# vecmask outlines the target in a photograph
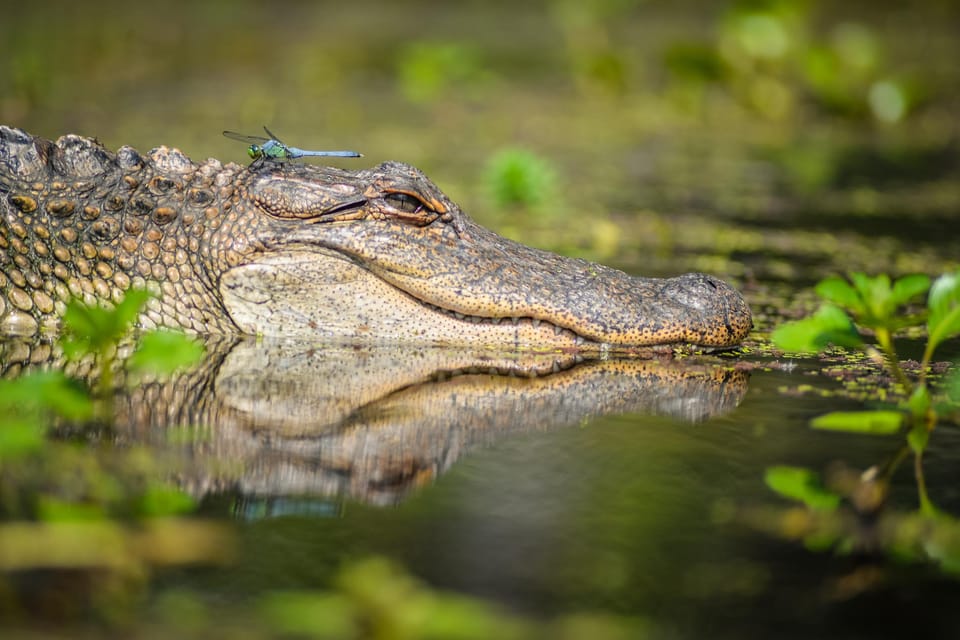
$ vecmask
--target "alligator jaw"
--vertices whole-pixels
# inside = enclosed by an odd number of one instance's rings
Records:
[[[493,318],[467,315],[440,307],[404,291],[335,252],[297,250],[262,255],[248,264],[230,270],[221,277],[220,292],[227,311],[241,330],[249,334],[376,339],[380,340],[458,345],[464,344],[555,349],[598,349],[602,346],[558,325],[528,317]]]
[[[613,277],[642,289],[635,300],[612,300],[608,306],[633,308],[639,312],[632,325],[619,325],[598,334],[596,324],[608,319],[601,314],[581,313],[576,306],[550,316],[551,309],[540,304],[500,305],[504,312],[500,317],[488,312],[497,306],[485,303],[475,310],[447,293],[458,290],[469,303],[470,295],[466,280],[458,288],[405,274],[375,262],[352,258],[332,249],[299,247],[260,255],[247,264],[228,270],[220,280],[220,293],[229,314],[240,329],[249,334],[360,338],[440,344],[463,344],[552,349],[598,350],[686,344],[722,349],[737,345],[750,328],[750,313],[739,294],[723,282],[698,273],[666,280],[642,280],[611,270]],[[591,265],[589,269],[608,269],[578,260],[571,263]],[[644,300],[654,286],[656,301]],[[643,310],[659,314],[652,320],[643,316]],[[510,283],[505,281],[504,290],[510,291]]]
[[[304,284],[260,284],[260,290],[289,288],[284,300],[314,322],[289,320],[297,326],[283,332],[316,330],[324,333],[421,340],[431,342],[547,346],[578,346],[578,342],[621,349],[679,344],[718,349],[736,347],[753,327],[750,310],[740,293],[721,280],[697,272],[667,279],[634,277],[610,267],[529,247],[502,237],[474,223],[451,203],[447,204],[460,228],[436,224],[417,228],[398,222],[383,221],[293,226],[274,231],[262,245],[267,250],[250,265],[251,270],[273,270],[297,249],[297,273],[275,273],[268,278],[293,279]],[[251,326],[227,302],[232,316],[245,331]],[[226,284],[250,288],[242,281],[249,276],[229,278]],[[257,330],[268,335],[278,331],[260,321]],[[364,319],[357,328],[349,320],[358,316]],[[439,313],[423,303],[448,311]],[[310,298],[309,306],[295,301]],[[491,320],[474,323],[477,317]]]

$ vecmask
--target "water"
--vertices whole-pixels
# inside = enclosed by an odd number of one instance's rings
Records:
[[[920,629],[942,632],[958,627],[951,611],[939,605],[959,588],[930,560],[900,564],[872,540],[882,528],[867,516],[846,535],[864,548],[814,551],[776,531],[789,531],[789,504],[764,485],[765,470],[777,464],[805,466],[827,475],[840,464],[857,471],[883,462],[899,447],[899,438],[868,438],[811,431],[806,420],[830,409],[857,406],[853,401],[783,393],[806,382],[823,391],[838,391],[839,384],[810,376],[814,363],[755,357],[705,356],[677,359],[588,361],[533,378],[470,372],[470,361],[489,363],[494,355],[458,349],[361,344],[211,341],[207,361],[187,378],[144,384],[116,399],[116,439],[126,451],[143,445],[173,473],[175,484],[199,501],[195,519],[219,524],[222,543],[234,549],[229,561],[201,555],[180,568],[153,565],[146,610],[184,592],[203,605],[214,624],[258,610],[266,594],[330,589],[344,568],[372,557],[389,559],[433,589],[467,595],[531,619],[557,619],[573,614],[606,616],[622,625],[640,619],[651,637],[735,637],[776,634],[785,637],[852,637],[872,628],[884,633]],[[931,491],[941,508],[955,508],[956,438],[948,434],[928,453],[927,468]],[[901,512],[915,507],[909,464],[896,476],[888,511]],[[552,361],[556,355],[514,354],[500,365],[514,373]],[[49,598],[49,578],[18,586],[21,598]],[[736,369],[743,361],[763,366],[749,373]],[[905,623],[900,606],[916,616]]]
[[[776,633],[785,637],[848,637],[869,627],[890,631],[903,625],[900,610],[869,604],[910,597],[913,620],[904,628],[955,629],[951,614],[938,608],[942,597],[958,589],[930,566],[902,566],[874,553],[844,557],[814,553],[749,527],[749,509],[786,505],[763,485],[764,468],[776,464],[808,465],[821,470],[840,459],[864,466],[884,460],[897,441],[812,432],[805,419],[841,403],[811,402],[809,398],[785,398],[778,387],[797,384],[804,374],[761,371],[724,383],[737,387],[729,396],[716,395],[717,383],[709,378],[673,407],[707,404],[706,398],[728,398],[717,415],[697,421],[636,411],[589,414],[610,400],[596,395],[590,377],[576,368],[560,374],[572,380],[526,380],[467,374],[366,398],[362,408],[314,414],[315,433],[282,435],[263,426],[273,413],[259,405],[256,455],[246,445],[245,473],[226,490],[207,493],[199,514],[230,522],[240,548],[235,565],[159,576],[159,587],[185,589],[219,603],[253,602],[266,590],[315,588],[328,584],[343,562],[372,555],[390,557],[433,587],[485,598],[515,612],[550,617],[577,611],[646,618],[662,637],[728,637]],[[649,396],[680,395],[673,379],[659,386],[636,376],[606,373],[608,386],[638,390],[631,402],[647,404]],[[644,363],[657,374],[727,368],[730,362],[713,360],[707,364]],[[957,463],[949,445],[931,451],[928,472],[936,478]],[[882,573],[881,585],[867,584],[862,592],[849,584],[870,570]],[[896,484],[909,506],[910,474],[901,473]],[[580,373],[591,397],[580,398],[573,376]],[[564,395],[548,400],[554,383],[564,385]],[[348,380],[350,371],[346,357],[335,364]],[[212,450],[237,452],[223,442]],[[249,407],[265,400],[245,395]],[[346,420],[337,427],[327,423],[335,416]]]

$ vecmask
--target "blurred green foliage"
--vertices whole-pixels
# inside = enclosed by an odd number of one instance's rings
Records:
[[[451,97],[461,97],[464,92],[473,98],[492,81],[492,75],[483,65],[478,51],[474,48],[458,43],[442,43],[427,41],[417,41],[403,46],[396,59],[398,81],[403,94],[407,99],[417,103],[424,103]]]
[[[812,509],[834,509],[840,504],[840,497],[824,488],[816,474],[810,470],[802,468],[786,466],[775,466],[767,469],[765,476],[765,482],[775,492],[785,497],[802,502]]]
[[[518,208],[542,212],[544,206],[550,203],[555,203],[557,194],[557,181],[556,172],[548,161],[532,152],[521,149],[504,149],[493,155],[487,163],[485,171],[485,182],[494,205],[500,209]]]
[[[63,355],[74,361],[87,360],[95,363],[89,378],[71,378],[61,369],[33,371],[0,383],[0,593],[9,575],[24,571],[92,571],[109,583],[111,574],[124,586],[116,591],[104,587],[95,591],[93,607],[99,616],[110,619],[126,606],[123,602],[153,565],[224,561],[231,543],[220,526],[178,521],[172,517],[192,512],[196,505],[191,497],[162,479],[171,472],[165,461],[143,447],[95,446],[95,437],[112,426],[113,368],[121,345],[150,296],[142,291],[132,291],[111,309],[87,306],[75,300],[67,305],[59,347]],[[198,362],[204,349],[181,334],[147,332],[133,362],[137,370],[162,375]],[[1,609],[19,606],[0,601]]]
[[[859,22],[839,21],[824,30],[816,27],[829,8],[804,0],[750,0],[732,3],[718,20],[712,42],[677,42],[668,47],[664,56],[664,65],[677,80],[687,83],[708,83],[722,86],[743,105],[772,120],[795,118],[808,102],[829,113],[893,124],[902,121],[918,103],[921,95],[915,84],[901,79],[885,64],[885,45],[871,28]]]

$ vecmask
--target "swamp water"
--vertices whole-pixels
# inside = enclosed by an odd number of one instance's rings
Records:
[[[841,509],[841,518],[818,523],[816,513],[778,498],[763,482],[768,467],[794,464],[837,476],[884,463],[898,450],[900,440],[812,431],[807,419],[833,408],[857,407],[814,361],[739,354],[592,360],[554,353],[506,353],[382,345],[208,340],[206,359],[189,374],[164,381],[144,381],[114,399],[115,431],[84,435],[62,433],[123,457],[150,456],[151,464],[112,461],[107,453],[96,472],[66,458],[38,475],[4,469],[6,508],[87,496],[92,503],[108,481],[174,487],[195,502],[190,518],[171,512],[138,524],[75,512],[23,530],[15,521],[0,528],[5,608],[14,629],[88,609],[89,620],[121,614],[120,629],[133,625],[138,633],[233,634],[240,626],[257,637],[275,634],[278,615],[302,618],[278,628],[318,630],[319,637],[339,637],[345,617],[378,621],[398,637],[418,614],[420,592],[467,595],[484,603],[484,627],[455,608],[451,614],[469,637],[484,637],[484,628],[518,636],[587,633],[601,637],[845,637],[874,628],[882,635],[904,623],[901,608],[911,610],[909,628],[945,638],[960,626],[945,601],[960,591],[937,558],[935,534],[891,542],[890,521]],[[955,484],[959,442],[954,428],[941,428],[926,456],[927,483],[940,508],[956,510],[960,503]],[[909,467],[895,476],[888,513],[905,515],[916,503]],[[1,343],[8,372],[28,363],[39,347],[10,340]],[[302,609],[277,614],[264,599],[309,597]],[[399,613],[377,612],[377,601]],[[139,623],[122,619],[138,610]],[[104,555],[105,540],[119,546]]]

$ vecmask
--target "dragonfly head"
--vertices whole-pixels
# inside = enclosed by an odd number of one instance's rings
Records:
[[[247,154],[253,159],[257,159],[259,158],[264,154],[260,146],[255,144],[251,144],[247,149]]]

